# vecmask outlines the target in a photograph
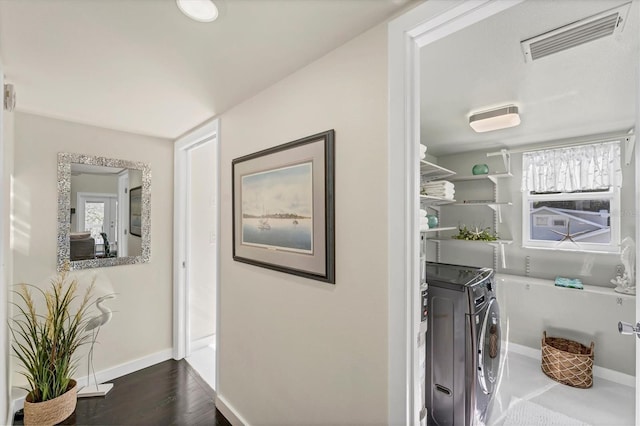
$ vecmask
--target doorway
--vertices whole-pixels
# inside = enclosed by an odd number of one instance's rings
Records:
[[[521,1],[488,1],[442,2],[427,2],[391,23],[389,32],[390,90],[390,147],[389,188],[395,188],[390,192],[389,229],[389,256],[390,290],[389,319],[390,329],[389,350],[390,358],[389,381],[389,423],[418,424],[420,411],[419,384],[416,379],[420,361],[416,344],[420,321],[419,316],[419,294],[415,283],[420,282],[419,270],[418,205],[416,198],[420,182],[419,168],[416,160],[419,156],[420,126],[420,60],[419,51],[424,46],[521,3]],[[636,298],[636,317],[640,306]],[[636,374],[636,395],[638,389]],[[400,229],[404,232],[391,232]],[[399,348],[400,341],[405,344]]]
[[[116,239],[120,225],[118,219],[118,207],[117,194],[108,194],[77,192],[77,202],[78,218],[76,231],[80,232],[87,231],[91,232],[91,236],[96,242],[96,253],[98,257],[107,257],[108,253],[116,253],[119,240]]]
[[[217,120],[176,141],[175,156],[176,167],[175,178],[174,240],[174,359],[185,358],[193,368],[212,389],[216,390],[217,362],[216,350],[217,340],[219,278],[218,261],[218,210],[218,151]]]

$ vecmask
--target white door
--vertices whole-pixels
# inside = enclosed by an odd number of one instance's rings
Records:
[[[78,192],[77,196],[77,207],[78,211],[77,232],[90,231],[92,236],[95,240],[98,247],[104,246],[102,233],[107,234],[107,239],[113,251],[117,246],[118,225],[117,194],[95,194]]]
[[[217,359],[215,349],[218,314],[219,277],[218,264],[219,257],[217,237],[218,233],[218,138],[217,131],[218,121],[215,120],[176,141],[175,148],[174,252],[175,263],[174,274],[174,359],[186,358],[189,363],[212,388],[216,389],[215,383]]]

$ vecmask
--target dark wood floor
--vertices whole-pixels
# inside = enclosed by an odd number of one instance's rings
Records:
[[[111,381],[115,386],[105,397],[79,398],[75,413],[62,424],[73,425],[200,425],[232,426],[214,406],[214,392],[185,360],[169,360]],[[16,420],[14,425],[23,425],[22,421]]]

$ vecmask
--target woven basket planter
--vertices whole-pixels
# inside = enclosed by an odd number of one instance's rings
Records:
[[[67,392],[56,398],[41,402],[34,403],[29,401],[31,395],[29,394],[25,400],[24,405],[24,425],[54,425],[59,423],[66,419],[75,411],[77,400],[77,385],[76,381],[72,379],[69,384]]]
[[[542,371],[550,378],[564,384],[578,388],[590,388],[593,383],[593,376],[594,342],[588,347],[574,341],[562,338],[552,337],[546,337],[546,330],[543,334],[542,345]]]

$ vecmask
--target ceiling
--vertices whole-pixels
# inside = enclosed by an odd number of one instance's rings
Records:
[[[632,4],[623,32],[530,62],[526,64],[519,42],[529,38],[628,2],[608,0],[529,0],[426,46],[421,51],[421,137],[430,155],[439,156],[467,151],[490,150],[562,139],[569,139],[629,131],[635,123],[638,88],[639,42],[640,30],[638,26],[639,2]],[[520,110],[521,124],[517,127],[484,133],[475,133],[467,122],[471,113],[490,109],[514,103]]]
[[[201,23],[190,20],[181,13],[174,0],[6,0],[0,2],[0,50],[7,80],[15,85],[17,97],[16,110],[108,128],[174,139],[212,117],[225,111],[403,9],[411,0],[216,0],[221,15],[214,23]]]

